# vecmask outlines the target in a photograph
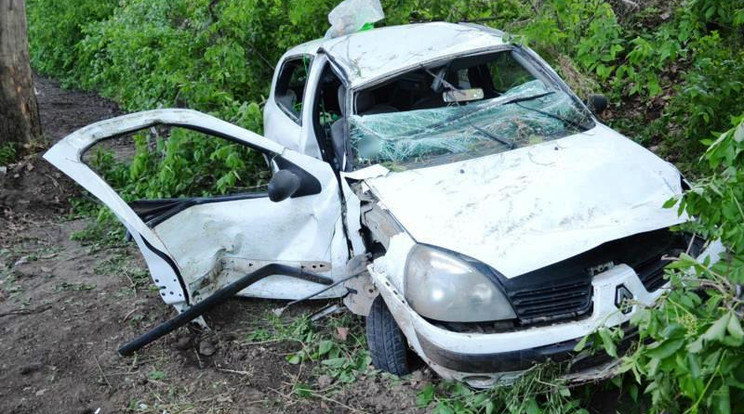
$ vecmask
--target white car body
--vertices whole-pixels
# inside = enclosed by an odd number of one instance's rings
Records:
[[[380,293],[413,350],[442,377],[463,380],[480,387],[513,377],[520,371],[500,368],[472,369],[488,361],[561,344],[568,346],[601,326],[616,326],[626,323],[642,304],[653,305],[664,289],[648,291],[633,268],[620,262],[591,277],[591,310],[581,318],[493,333],[459,332],[443,328],[418,314],[406,301],[405,270],[410,249],[418,243],[435,246],[470,257],[498,270],[507,282],[619,239],[676,225],[689,219],[661,206],[665,201],[682,193],[682,180],[677,168],[595,120],[593,129],[543,143],[458,162],[396,172],[379,165],[341,172],[323,159],[312,111],[324,69],[329,65],[348,91],[339,104],[353,110],[357,92],[411,69],[447,58],[513,48],[499,31],[473,25],[430,23],[369,30],[333,39],[320,39],[292,48],[280,60],[264,112],[266,138],[199,112],[176,109],[155,110],[99,122],[70,134],[44,156],[116,212],[138,244],[165,302],[182,311],[252,268],[268,262],[317,268],[317,273],[338,281],[350,275],[359,258],[371,253],[362,233],[368,232],[386,248],[368,266],[368,275],[320,294],[320,298],[345,296],[351,310],[366,315],[373,298]],[[286,161],[315,178],[320,184],[316,193],[275,203],[266,198],[218,199],[189,206],[156,225],[149,225],[81,160],[84,151],[99,140],[157,124],[170,124],[210,131]],[[280,106],[275,95],[280,72],[285,62],[300,57],[311,62],[301,112],[293,117]],[[299,300],[319,289],[319,285],[278,275],[263,280],[240,292],[242,296]],[[617,298],[620,285],[629,291],[636,304],[629,312],[619,312]],[[567,88],[548,65],[527,48],[521,48],[546,75]],[[723,247],[713,242],[702,255],[717,258]]]

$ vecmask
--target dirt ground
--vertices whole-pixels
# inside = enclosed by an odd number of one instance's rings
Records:
[[[83,196],[77,186],[36,154],[10,166],[0,167],[0,413],[72,412],[76,413],[140,412],[144,413],[263,412],[425,412],[415,404],[418,391],[435,379],[426,368],[405,379],[397,379],[371,371],[346,384],[326,374],[318,362],[289,363],[286,358],[303,347],[295,341],[257,340],[255,334],[271,328],[267,314],[281,303],[261,300],[233,300],[207,315],[213,332],[201,332],[184,328],[148,346],[135,357],[120,357],[116,351],[119,346],[174,314],[151,289],[146,268],[136,248],[123,242],[81,241],[79,236],[93,221],[72,216],[71,199]],[[36,80],[43,127],[49,145],[78,128],[121,113],[115,104],[94,94],[63,90],[53,81],[41,78]],[[282,316],[281,323],[292,324],[300,314],[314,312],[328,302],[313,302],[296,308]],[[597,393],[593,412],[614,412],[616,393]],[[345,316],[351,335],[364,335],[360,320]],[[328,318],[317,323],[317,331],[331,335]]]

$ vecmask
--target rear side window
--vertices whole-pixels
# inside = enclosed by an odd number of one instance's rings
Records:
[[[312,58],[308,56],[299,56],[301,57],[288,58],[282,66],[277,82],[275,90],[275,100],[280,108],[297,124],[301,124],[301,116],[306,84],[312,61]]]

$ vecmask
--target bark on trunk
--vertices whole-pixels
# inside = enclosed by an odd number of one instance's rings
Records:
[[[25,0],[0,0],[0,146],[12,142],[23,144],[41,135],[41,131],[37,104],[33,84],[32,72],[30,66],[28,47],[25,5]]]

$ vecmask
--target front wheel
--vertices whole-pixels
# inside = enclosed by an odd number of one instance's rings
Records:
[[[371,353],[373,365],[378,369],[400,376],[406,375],[410,373],[410,369],[408,357],[408,348],[406,340],[403,334],[386,305],[382,297],[378,296],[374,300],[369,314],[366,319],[366,329],[368,344]]]

